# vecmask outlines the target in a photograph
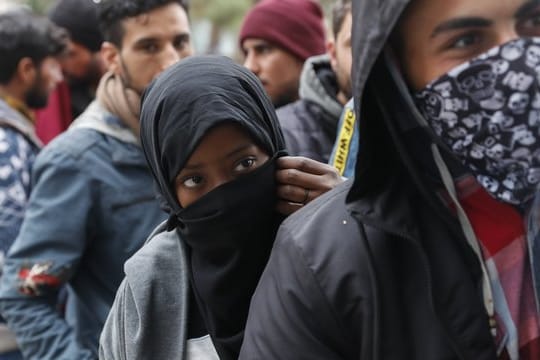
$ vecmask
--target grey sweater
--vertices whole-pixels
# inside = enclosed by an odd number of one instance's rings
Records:
[[[277,110],[277,114],[283,133],[289,154],[295,156],[304,156],[322,162],[328,162],[335,141],[338,123],[343,107],[337,100],[336,95],[338,91],[335,74],[332,70],[328,55],[321,55],[306,59],[300,81],[300,87],[299,91],[300,99]]]
[[[166,232],[164,223],[155,229],[143,247],[125,263],[125,278],[121,284],[101,335],[99,354],[100,359],[127,359],[131,360],[146,359],[186,359],[186,350],[188,277],[185,250],[176,231]]]

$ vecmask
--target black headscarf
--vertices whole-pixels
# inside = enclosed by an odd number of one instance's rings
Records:
[[[176,227],[189,252],[191,282],[197,304],[209,333],[221,359],[237,359],[251,297],[268,258],[278,226],[282,219],[274,210],[276,200],[275,181],[275,159],[282,154],[284,143],[273,106],[258,79],[248,70],[225,57],[200,56],[186,59],[166,70],[150,85],[143,95],[141,115],[141,141],[144,152],[161,194],[171,214],[169,224]],[[205,134],[217,125],[231,122],[240,125],[269,156],[270,160],[254,171],[213,190],[184,209],[180,205],[175,194],[174,181]]]

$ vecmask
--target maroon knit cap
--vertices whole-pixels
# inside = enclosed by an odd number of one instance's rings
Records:
[[[325,31],[323,25],[323,11],[316,0],[262,0],[246,14],[241,30],[239,42],[241,47],[246,38],[255,38],[265,40],[288,51],[303,61],[309,57],[325,53]]]

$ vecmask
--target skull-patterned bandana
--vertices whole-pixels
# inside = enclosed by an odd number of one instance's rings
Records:
[[[423,90],[414,95],[417,106],[435,133],[467,167],[471,169],[482,186],[495,197],[507,203],[523,206],[531,199],[540,180],[540,38],[520,38],[490,50],[479,57],[457,67],[429,85]]]

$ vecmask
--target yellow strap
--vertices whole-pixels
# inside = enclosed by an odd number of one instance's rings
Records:
[[[354,109],[350,108],[347,108],[344,115],[344,118],[337,141],[337,146],[335,154],[332,165],[338,170],[341,176],[343,176],[349,154],[350,146],[352,137],[354,133],[356,117],[355,114]]]

